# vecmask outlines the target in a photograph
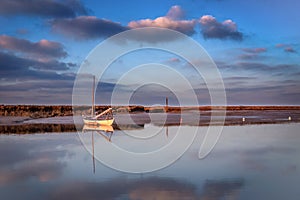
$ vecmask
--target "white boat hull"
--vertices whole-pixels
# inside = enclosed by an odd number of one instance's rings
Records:
[[[102,125],[111,126],[113,124],[114,120],[114,119],[105,120],[103,119],[104,120],[90,119],[84,119],[83,118],[84,124],[91,125]]]
[[[112,132],[114,131],[113,127],[109,125],[94,125],[84,124],[83,129],[83,131],[99,131]]]

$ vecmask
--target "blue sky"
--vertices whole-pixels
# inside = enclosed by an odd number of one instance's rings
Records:
[[[127,30],[144,27],[158,27],[169,28],[186,34],[204,47],[217,65],[223,78],[226,89],[228,104],[237,105],[251,105],[255,104],[264,105],[299,105],[300,99],[300,18],[299,14],[300,4],[297,0],[267,0],[263,1],[255,0],[246,1],[234,0],[185,0],[143,1],[137,0],[125,1],[121,0],[103,1],[81,0],[1,0],[0,5],[0,104],[70,104],[72,99],[72,89],[75,76],[81,64],[92,49],[100,42],[113,35]],[[175,55],[164,52],[154,52],[149,50],[129,54],[120,58],[113,63],[97,92],[97,103],[109,103],[110,93],[118,79],[131,68],[139,64],[155,62],[173,67],[190,80],[198,96],[200,104],[210,104],[209,97],[201,77],[195,76],[193,70],[188,67],[188,63]],[[160,90],[155,86],[157,93],[152,92],[151,87],[147,86],[140,89],[135,93],[131,103],[140,104],[159,104],[164,102],[164,96],[171,95],[165,88]],[[170,103],[178,102],[172,96]]]

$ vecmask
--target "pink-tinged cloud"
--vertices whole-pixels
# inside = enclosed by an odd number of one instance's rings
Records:
[[[30,55],[37,56],[42,59],[55,58],[60,58],[68,56],[64,49],[63,45],[57,42],[50,41],[43,39],[37,42],[32,42],[28,40],[22,39],[20,39],[13,37],[5,35],[0,35],[0,49],[1,49],[18,52],[26,55]]]
[[[283,44],[282,43],[274,45],[278,48],[284,48],[284,51],[288,53],[297,53],[297,52],[292,46],[288,44]]]
[[[257,54],[262,53],[267,51],[267,49],[265,48],[259,47],[261,48],[245,48],[242,50],[248,53],[250,53]]]
[[[260,58],[262,57],[261,54],[267,51],[267,49],[262,47],[258,48],[244,48],[242,49],[245,53],[241,55],[238,57],[239,59],[248,60]]]
[[[280,48],[288,45],[280,43],[275,45],[277,48]]]
[[[133,28],[152,27],[156,27],[172,29],[183,33],[189,35],[191,35],[195,33],[194,26],[195,28],[196,21],[194,20],[181,20],[179,21],[175,20],[165,17],[161,17],[154,19],[155,20],[148,19],[136,21],[131,21],[128,25],[128,27]]]
[[[181,62],[179,58],[177,58],[173,57],[175,58],[171,58],[167,61],[170,62],[177,63]]]
[[[123,26],[119,23],[115,22],[105,19],[100,19],[94,16],[79,16],[81,17],[62,19],[57,19],[50,22],[51,25],[54,32],[60,33],[68,37],[71,37],[77,39],[92,39],[104,37],[108,37],[115,34],[119,33],[123,31],[128,30],[128,28]]]
[[[33,70],[46,71],[62,71],[67,70],[71,67],[76,65],[73,63],[69,63],[61,62],[60,59],[65,57],[68,55],[61,43],[56,42],[43,39],[37,42],[33,42],[25,39],[21,39],[5,35],[0,35],[0,71],[1,69],[0,77],[8,77],[10,76],[17,77],[16,73],[26,77],[26,74],[34,73]]]
[[[180,20],[184,15],[184,13],[180,7],[178,6],[173,6],[169,11],[166,16],[159,17],[155,19],[144,19],[136,21],[132,21],[128,23],[128,27],[134,29],[134,28],[151,27],[155,27],[172,29],[181,32],[185,34],[190,35],[194,34],[195,32],[194,28],[197,23],[197,21],[193,19],[194,20]]]
[[[179,20],[184,18],[185,17],[185,13],[181,7],[177,5],[173,6],[172,6],[168,12],[166,16],[167,17],[174,20]]]
[[[199,22],[201,26],[202,30],[203,37],[206,39],[226,39],[241,40],[243,39],[243,35],[242,33],[238,31],[236,23],[229,19],[222,22],[218,22],[215,17],[214,17],[210,15],[205,15],[200,18]]]
[[[284,50],[285,52],[290,53],[296,53],[296,50],[292,47],[286,47]]]

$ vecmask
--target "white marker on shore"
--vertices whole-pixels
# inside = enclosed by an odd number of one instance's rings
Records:
[[[288,120],[291,121],[291,116],[290,117],[289,115]]]
[[[242,121],[245,122],[245,118],[243,116]]]

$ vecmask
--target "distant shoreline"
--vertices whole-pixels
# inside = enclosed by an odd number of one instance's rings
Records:
[[[151,124],[157,126],[206,126],[210,125],[211,117],[218,120],[213,125],[223,125],[227,126],[242,125],[290,123],[300,123],[300,106],[211,106],[188,107],[160,106],[151,107],[137,106],[112,106],[116,124],[114,124],[114,129],[138,129],[143,128],[145,124]],[[75,132],[76,128],[73,119],[73,107],[64,105],[63,106],[21,105],[0,105],[0,134],[6,134],[13,133],[17,134],[49,132]],[[75,106],[74,109],[75,116],[81,118],[81,114],[90,114],[91,110],[90,106]],[[219,118],[223,114],[219,111],[226,108],[226,116],[224,124]],[[96,110],[100,111],[108,108],[110,106],[96,106]]]
[[[251,106],[185,106],[181,107],[177,106],[147,106],[131,105],[129,106],[111,106],[113,108],[113,112],[118,113],[135,113],[139,112],[154,113],[164,113],[162,112],[176,113],[194,111],[207,111],[226,110],[227,112],[232,111],[273,111],[281,111],[279,110],[287,111],[289,110],[294,111],[300,111],[300,106]],[[63,116],[72,116],[74,112],[75,115],[80,114],[90,114],[91,110],[90,106],[81,106],[61,105],[0,105],[0,116],[12,116],[36,118],[43,118]],[[106,105],[97,105],[95,109],[99,111],[105,110],[110,107]]]

